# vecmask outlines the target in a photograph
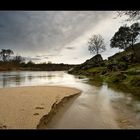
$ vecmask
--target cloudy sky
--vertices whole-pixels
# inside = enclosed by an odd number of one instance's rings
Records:
[[[111,49],[109,45],[110,44],[110,40],[114,34],[118,29],[121,25],[126,24],[122,20],[122,18],[116,18],[116,11],[0,11],[0,49],[11,49],[14,51],[15,55],[19,55],[24,56],[27,60],[31,60],[37,63],[42,62],[46,62],[51,61],[54,63],[61,63],[78,64],[83,62],[87,59],[91,58],[92,56],[88,50],[88,45],[87,43],[90,36],[94,34],[100,34],[103,36],[107,49],[102,55],[104,59],[111,55],[121,50],[115,49]]]

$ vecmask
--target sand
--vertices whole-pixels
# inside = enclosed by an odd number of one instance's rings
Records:
[[[28,87],[8,88],[0,88],[0,128],[13,129],[36,129],[37,126],[40,120],[44,115],[48,114],[51,110],[52,105],[56,102],[60,102],[64,97],[67,97],[74,94],[80,93],[80,90],[73,88],[64,87],[50,86],[33,86],[32,87]]]

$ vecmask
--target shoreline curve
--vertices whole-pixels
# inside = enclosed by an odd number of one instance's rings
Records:
[[[70,87],[54,86],[30,86],[26,87],[16,87],[4,88],[0,88],[0,107],[1,105],[0,112],[1,116],[0,119],[0,128],[3,129],[36,129],[36,128],[42,117],[49,113],[54,106],[63,100],[63,98],[73,97],[73,96],[78,94],[81,93],[81,90],[74,88]]]
[[[74,97],[82,93],[81,92],[71,95],[65,97],[60,100],[62,101],[57,102],[57,101],[53,104],[51,109],[49,113],[43,116],[40,120],[39,124],[37,125],[37,129],[45,129],[43,128],[47,129],[47,125],[53,117],[53,115],[55,115],[59,109],[59,108],[62,104],[68,100],[69,100]]]

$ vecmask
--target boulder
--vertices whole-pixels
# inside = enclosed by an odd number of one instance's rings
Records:
[[[82,68],[80,69],[88,69],[93,67],[97,67],[101,65],[103,63],[103,59],[101,55],[99,54],[96,55],[82,64],[81,63]]]
[[[72,69],[69,70],[68,73],[74,73],[72,74],[77,73],[79,74],[81,69],[82,70],[86,70],[90,68],[97,67],[103,65],[104,62],[102,56],[99,54],[96,55],[90,59],[81,64],[77,66]]]

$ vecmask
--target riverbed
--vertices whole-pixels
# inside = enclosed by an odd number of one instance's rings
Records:
[[[67,129],[71,128],[74,129],[78,128],[83,129],[100,129],[117,128],[115,129],[122,128],[140,128],[140,101],[132,96],[130,93],[125,93],[117,91],[109,87],[104,83],[99,86],[94,86],[97,84],[91,84],[88,82],[88,78],[71,75],[64,71],[52,71],[48,72],[42,71],[13,71],[9,72],[0,72],[0,88],[12,87],[33,86],[47,86],[52,85],[59,86],[74,87],[81,90],[82,92],[81,94],[69,100],[60,107],[57,112],[52,118],[50,122],[45,126],[42,127],[42,129],[54,129],[52,128],[58,129],[60,128]]]

